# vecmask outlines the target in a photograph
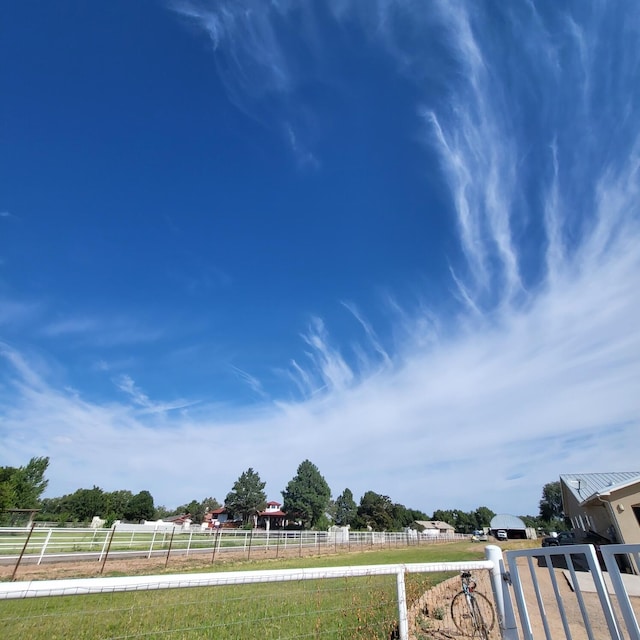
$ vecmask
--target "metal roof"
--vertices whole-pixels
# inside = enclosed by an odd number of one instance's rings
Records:
[[[608,493],[617,488],[635,481],[640,481],[640,472],[611,472],[607,473],[560,474],[560,480],[574,496],[579,503],[594,495]]]
[[[441,521],[426,521],[418,520],[417,523],[426,529],[430,529],[431,530],[435,529],[442,530],[455,530],[455,527],[445,522]]]
[[[497,530],[495,529],[514,530],[525,530],[526,526],[522,520],[519,517],[507,514],[500,514],[492,517],[490,524],[490,529]]]

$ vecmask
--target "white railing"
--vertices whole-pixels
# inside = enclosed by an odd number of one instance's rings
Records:
[[[209,553],[242,552],[250,556],[252,552],[268,552],[276,555],[312,549],[320,552],[335,549],[393,546],[423,545],[467,539],[465,535],[429,536],[421,535],[416,532],[360,532],[290,531],[240,530],[228,529],[204,530],[194,527],[186,530],[158,525],[117,525],[110,529],[76,528],[0,528],[0,562],[4,564],[15,562],[22,553],[21,562],[34,563],[72,558],[103,560],[106,554],[111,558],[131,556],[145,557]]]

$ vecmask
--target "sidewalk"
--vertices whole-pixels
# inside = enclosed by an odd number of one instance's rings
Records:
[[[625,574],[620,574],[626,589],[627,593],[630,597],[640,597],[640,576]],[[582,592],[590,592],[595,593],[596,589],[590,572],[575,572],[577,585]],[[609,595],[615,595],[609,575],[605,572],[603,574]],[[572,590],[575,591],[570,572],[564,569],[562,572]]]

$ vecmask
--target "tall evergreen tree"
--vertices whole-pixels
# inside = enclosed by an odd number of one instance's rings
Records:
[[[283,509],[291,519],[302,521],[303,528],[312,528],[323,518],[331,497],[331,492],[328,484],[315,465],[308,460],[304,460],[299,466],[296,475],[289,482],[286,488],[282,493],[284,501]]]
[[[378,494],[372,491],[367,491],[362,497],[357,512],[357,522],[358,528],[370,528],[375,531],[390,531],[394,528],[393,511],[393,504],[391,500],[388,496]]]
[[[357,512],[357,505],[349,488],[345,488],[342,494],[336,499],[335,506],[335,523],[340,526],[353,525]]]
[[[225,499],[225,506],[233,515],[239,515],[242,519],[243,523],[247,523],[256,512],[265,508],[266,504],[266,495],[264,491],[266,483],[261,481],[258,473],[250,467],[247,471],[243,472],[233,486],[232,491],[228,493]]]

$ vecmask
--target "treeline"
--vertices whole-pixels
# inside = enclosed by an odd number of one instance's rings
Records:
[[[0,467],[0,524],[11,524],[25,518],[20,510],[39,509],[36,519],[63,522],[90,522],[95,514],[114,522],[118,519],[136,522],[142,520],[153,518],[156,514],[153,498],[147,490],[135,494],[127,490],[106,492],[95,486],[91,489],[79,489],[73,493],[59,497],[42,499],[41,497],[48,484],[45,474],[49,464],[49,457],[34,457],[24,467]]]
[[[11,509],[40,509],[36,519],[64,523],[88,523],[95,516],[102,517],[108,526],[116,520],[132,522],[165,518],[174,515],[188,514],[194,523],[201,523],[208,512],[224,506],[229,517],[248,527],[255,525],[256,514],[265,509],[267,504],[266,485],[253,468],[246,469],[238,478],[222,504],[212,497],[191,501],[171,509],[155,505],[152,494],[146,489],[135,494],[128,490],[106,491],[96,486],[90,489],[81,488],[70,494],[52,498],[40,498],[49,483],[45,478],[49,458],[33,458],[23,468],[0,467],[0,511],[3,524],[11,520]],[[441,521],[451,525],[460,533],[468,533],[488,527],[495,513],[483,506],[469,512],[458,510],[437,510],[430,516],[422,512],[392,501],[391,497],[367,490],[357,503],[350,488],[345,488],[334,501],[329,486],[317,467],[306,459],[299,466],[295,475],[281,492],[283,500],[282,508],[291,527],[324,530],[332,524],[350,526],[353,530],[400,531],[407,527],[420,528],[419,521]],[[558,514],[558,500],[559,488],[552,483],[544,486],[541,513],[554,519],[556,526],[561,518]],[[526,526],[544,527],[548,522],[541,517],[524,516]]]
[[[107,493],[95,485],[92,489],[78,489],[74,493],[54,498],[46,498],[41,501],[41,510],[37,518],[38,520],[55,521],[62,523],[71,522],[75,523],[90,522],[94,516],[99,516],[106,521],[108,527],[117,520],[132,522],[139,522],[143,520],[153,520],[156,516],[156,510],[153,497],[147,489],[135,494],[128,490],[119,490]]]

